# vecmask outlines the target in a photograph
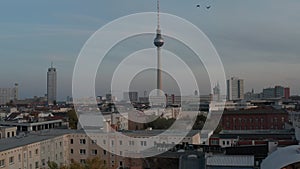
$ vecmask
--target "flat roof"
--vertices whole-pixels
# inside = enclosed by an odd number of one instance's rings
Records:
[[[293,138],[295,134],[293,131],[289,130],[222,130],[219,134],[219,138],[231,138],[236,137],[234,138],[241,137],[239,138],[248,137],[255,138],[253,137],[262,138],[271,137],[288,138],[292,139]]]
[[[16,128],[16,126],[0,126],[0,130],[1,129],[14,128]]]
[[[225,134],[289,134],[294,133],[290,130],[223,130],[219,133],[220,135]]]
[[[137,130],[133,131],[120,131],[124,134],[130,136],[153,136],[158,135],[163,133],[163,135],[170,136],[181,136],[185,135],[189,137],[191,137],[199,133],[200,135],[200,131],[198,130],[185,131],[181,130],[149,130]]]
[[[59,119],[57,120],[52,120],[39,122],[27,123],[29,122],[25,123],[21,123],[13,122],[6,121],[0,122],[0,125],[4,125],[15,126],[33,126],[46,124],[50,124],[54,123],[63,122],[63,120]]]
[[[259,107],[255,108],[239,110],[224,110],[223,114],[228,115],[245,115],[260,114],[258,115],[265,114],[287,114],[289,113],[285,110],[281,109],[276,109],[272,107]]]
[[[254,166],[254,156],[244,155],[214,155],[210,157],[207,157],[207,165],[212,166],[232,166],[230,167],[238,166],[249,167]]]

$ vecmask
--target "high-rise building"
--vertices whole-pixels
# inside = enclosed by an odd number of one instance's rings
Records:
[[[221,101],[221,92],[220,87],[218,82],[217,84],[213,89],[213,99],[212,97],[213,101]]]
[[[56,101],[57,97],[57,74],[56,70],[53,66],[53,64],[50,65],[52,66],[48,69],[47,76],[47,97],[48,103],[49,105],[53,105]]]
[[[227,80],[227,99],[230,100],[243,100],[244,98],[244,80],[242,79],[240,79],[236,77],[231,77],[231,78]]]
[[[124,92],[123,95],[123,100],[126,101],[134,102],[138,102],[138,92],[130,91],[132,92]]]
[[[283,98],[288,99],[290,96],[290,88],[288,87],[278,86],[273,87],[275,88],[267,88],[263,89],[263,98],[267,99],[270,98]]]
[[[263,93],[262,94],[264,99],[273,98],[275,98],[275,88],[270,88],[272,87],[263,89]]]
[[[285,99],[289,99],[290,97],[290,89],[291,88],[288,87],[284,88],[284,97]]]
[[[12,101],[14,101],[18,99],[18,85],[17,82],[13,88],[0,88],[0,105],[4,105]]]

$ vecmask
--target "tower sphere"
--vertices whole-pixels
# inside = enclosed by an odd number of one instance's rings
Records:
[[[157,47],[162,47],[164,44],[164,39],[163,39],[161,34],[157,33],[159,34],[156,34],[156,38],[154,40],[154,45]]]

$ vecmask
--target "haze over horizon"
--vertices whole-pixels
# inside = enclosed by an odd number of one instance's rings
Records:
[[[31,0],[24,1],[8,0],[2,0],[0,8],[0,54],[1,59],[0,76],[0,87],[13,87],[14,83],[19,83],[19,92],[20,98],[24,98],[36,96],[43,96],[46,92],[46,74],[52,60],[57,69],[58,85],[58,100],[63,100],[68,96],[72,96],[72,75],[75,62],[80,50],[91,35],[101,27],[119,17],[140,12],[156,12],[156,1],[136,0],[125,0],[121,1],[113,0],[103,2],[95,0],[86,2],[78,0],[47,1]],[[245,80],[245,93],[253,88],[256,92],[260,92],[264,88],[280,85],[291,87],[291,95],[300,95],[300,78],[298,74],[300,59],[300,21],[300,1],[292,0],[285,1],[277,0],[267,0],[263,1],[255,0],[247,1],[229,0],[225,1],[219,0],[208,1],[212,7],[210,10],[196,8],[196,4],[206,5],[206,1],[193,0],[188,2],[181,1],[161,0],[161,11],[182,17],[194,24],[205,33],[215,46],[223,62],[227,77],[236,76]],[[200,93],[207,94],[207,82],[203,82],[203,87],[200,88]],[[108,93],[107,89],[99,86],[99,96]],[[203,79],[208,79],[205,70],[201,69],[199,74],[204,75]],[[157,26],[153,25],[153,34]]]

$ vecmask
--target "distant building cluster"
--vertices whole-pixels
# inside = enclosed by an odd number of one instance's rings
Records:
[[[49,168],[47,162],[54,162],[60,166],[69,165],[75,162],[85,164],[89,158],[100,157],[109,169],[122,169],[169,168],[176,169],[197,168],[218,169],[222,168],[251,169],[269,169],[271,159],[276,158],[269,155],[275,153],[284,148],[291,148],[299,145],[300,135],[300,97],[290,96],[290,88],[277,85],[272,88],[266,88],[260,93],[249,92],[244,94],[244,80],[237,77],[233,77],[227,80],[227,97],[223,96],[218,82],[209,95],[200,95],[197,90],[191,96],[180,96],[173,94],[166,94],[161,97],[148,96],[146,90],[141,97],[137,91],[124,92],[123,97],[120,101],[110,93],[96,98],[97,106],[92,109],[88,106],[92,98],[81,98],[74,101],[85,103],[76,109],[81,113],[70,115],[70,111],[74,110],[73,98],[68,97],[66,102],[57,102],[57,71],[52,65],[47,71],[47,94],[43,97],[38,97],[23,99],[18,99],[18,85],[12,88],[4,88],[0,89],[0,140],[0,168],[8,169],[13,168],[29,169],[38,168]],[[185,120],[189,118],[190,112],[197,112],[198,116],[203,116],[209,120],[213,120],[220,110],[224,110],[216,131],[210,130],[192,130],[181,140],[181,133],[190,125]],[[173,119],[181,120],[186,125],[182,125],[176,130],[161,134],[164,130],[148,128],[144,123],[140,123],[153,116],[168,120]],[[85,112],[98,112],[102,112],[101,127],[96,129],[101,133],[88,134],[82,129],[93,130],[95,126],[82,125],[75,118],[85,117]],[[300,166],[300,160],[292,162],[281,162],[278,169]],[[128,155],[137,157],[154,152],[159,155],[145,158],[129,158]],[[78,130],[70,129],[70,125],[77,127]],[[118,136],[116,130],[123,135]],[[226,101],[224,105],[222,101]]]

